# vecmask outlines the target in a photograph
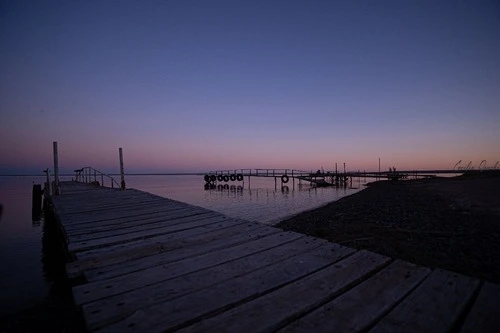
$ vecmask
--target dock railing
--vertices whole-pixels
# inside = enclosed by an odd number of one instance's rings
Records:
[[[75,174],[75,182],[88,183],[94,184],[97,186],[104,187],[117,188],[124,189],[113,177],[89,166],[80,169],[74,170]],[[106,186],[107,183],[110,186]]]

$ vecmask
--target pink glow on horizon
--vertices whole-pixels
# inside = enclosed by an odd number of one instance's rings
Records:
[[[118,172],[118,148],[123,146],[126,172],[201,172],[218,169],[263,168],[289,168],[310,170],[342,168],[345,161],[348,170],[378,170],[378,158],[382,169],[450,169],[460,160],[478,164],[485,159],[492,165],[499,160],[500,125],[500,24],[493,3],[471,2],[454,5],[443,3],[394,1],[372,8],[371,4],[355,2],[250,2],[244,5],[239,2],[199,1],[194,11],[189,2],[125,3],[118,7],[106,2],[91,3],[67,2],[60,4],[37,2],[30,6],[15,1],[6,3],[0,36],[3,45],[0,55],[0,174],[38,172],[52,165],[52,141],[59,141],[60,167],[67,171],[89,165],[107,172]]]

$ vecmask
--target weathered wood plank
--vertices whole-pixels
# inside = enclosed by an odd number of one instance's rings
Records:
[[[102,252],[91,251],[78,255],[79,259],[66,265],[66,270],[68,277],[72,278],[82,274],[83,270],[87,270],[87,279],[91,271],[99,267],[110,266],[122,262],[149,256],[182,247],[191,244],[200,244],[217,238],[228,237],[240,233],[245,233],[256,229],[262,227],[262,224],[237,221],[236,225],[232,220],[227,219],[222,222],[212,224],[162,236],[157,236],[137,242],[136,244],[128,243],[117,248],[111,247]]]
[[[487,282],[481,287],[481,288],[477,298],[465,320],[465,321],[460,332],[467,333],[478,332],[487,333],[489,332],[494,333],[499,332],[500,328],[500,286]]]
[[[254,332],[269,332],[274,331],[296,318],[320,306],[354,285],[390,262],[390,258],[366,251],[360,251],[341,261],[306,277],[249,302],[236,307],[186,328],[183,332],[219,332],[224,331],[231,332],[238,331],[242,327],[251,327]]]
[[[479,286],[479,281],[475,279],[440,269],[436,269],[426,280],[393,310],[386,316],[381,319],[375,326],[371,332],[447,332],[452,329]]]
[[[92,231],[84,233],[66,233],[71,242],[78,242],[101,238],[117,236],[123,234],[127,234],[140,231],[148,230],[185,223],[194,220],[221,216],[217,213],[204,213],[194,212],[188,209],[168,213],[161,219],[157,219],[149,222],[147,219],[142,219],[133,224],[118,223],[115,228],[102,231]]]
[[[111,198],[107,200],[96,198],[92,198],[92,200],[96,200],[90,203],[84,204],[67,205],[62,205],[60,209],[58,209],[58,213],[63,214],[67,216],[84,213],[90,211],[99,212],[97,211],[113,210],[117,210],[127,208],[131,205],[143,206],[161,202],[168,204],[164,199],[156,197],[157,198],[153,198],[142,196],[135,197],[127,196],[126,197],[116,198]]]
[[[76,193],[63,193],[61,196],[53,197],[53,202],[58,209],[65,210],[79,209],[80,205],[85,206],[99,205],[101,202],[112,201],[117,202],[121,199],[134,198],[153,198],[153,195],[146,192],[136,191],[120,191],[105,189],[95,189],[91,191],[84,191]]]
[[[211,218],[206,218],[201,217],[197,220],[195,215],[194,217],[187,217],[183,223],[172,225],[168,225],[164,227],[150,230],[139,231],[137,232],[104,238],[95,239],[87,241],[71,243],[68,244],[68,250],[73,253],[100,247],[108,246],[155,236],[165,234],[176,232],[193,228],[208,224],[217,223],[225,219],[225,216],[215,216]],[[184,222],[189,221],[191,222]]]
[[[154,220],[159,221],[168,214],[175,214],[186,211],[193,212],[190,208],[185,207],[183,208],[179,208],[171,209],[167,208],[159,210],[151,210],[142,212],[140,215],[135,215],[117,219],[113,218],[105,220],[72,225],[66,225],[65,229],[68,235],[74,234],[73,235],[97,231],[103,231],[116,229],[118,225],[132,226],[146,220]],[[216,212],[209,212],[195,211],[200,214],[216,214],[223,215]]]
[[[248,247],[238,251],[248,251],[247,255],[234,260],[217,256],[219,252],[188,259],[167,265],[165,269],[171,278],[153,286],[154,294],[151,287],[141,288],[125,293],[106,298],[84,305],[83,309],[88,327],[95,328],[114,322],[131,315],[136,311],[148,305],[180,297],[223,281],[251,272],[260,268],[315,249],[322,245],[324,241],[308,237],[300,237],[294,240],[276,246],[272,251],[261,252],[268,249],[270,244],[262,242],[251,244],[263,246],[262,248]],[[348,249],[339,247],[339,253],[348,254]],[[197,268],[197,263],[202,263],[201,267]]]
[[[76,214],[90,210],[103,210],[107,209],[111,210],[115,208],[121,208],[125,207],[129,204],[135,203],[140,204],[150,203],[159,201],[163,201],[168,205],[178,205],[182,203],[168,199],[156,196],[142,195],[124,195],[120,196],[116,195],[112,196],[111,193],[109,196],[99,197],[90,196],[82,198],[72,198],[71,202],[60,201],[55,203],[58,212],[69,215]]]
[[[160,204],[155,205],[147,207],[139,207],[136,209],[131,208],[126,210],[116,211],[118,212],[111,211],[104,213],[95,213],[91,212],[84,214],[80,214],[69,217],[63,216],[65,215],[60,215],[60,219],[64,221],[64,225],[73,226],[83,225],[84,226],[89,223],[103,221],[113,221],[118,219],[131,217],[144,215],[145,214],[149,214],[153,212],[169,211],[173,211],[182,209],[194,211],[202,213],[210,212],[210,211],[193,207],[186,206],[182,207],[174,207],[166,205],[160,203]]]
[[[127,332],[131,331],[160,332],[177,329],[189,325],[205,316],[212,315],[218,312],[238,305],[263,295],[329,266],[335,261],[345,257],[346,253],[339,255],[342,251],[332,251],[333,248],[338,249],[338,245],[327,244],[313,250],[290,258],[284,261],[267,266],[247,274],[240,275],[178,298],[173,302],[168,300],[153,305],[138,309],[130,316],[118,322],[104,327],[102,331],[111,332]],[[188,286],[196,288],[196,281],[189,281]],[[172,292],[175,292],[177,285],[171,285]],[[352,254],[350,249],[345,250]]]
[[[270,329],[287,321],[292,323],[279,331],[282,332],[358,332],[365,331],[379,319],[386,314],[402,299],[407,295],[424,279],[429,275],[430,269],[397,260],[357,286],[296,321],[293,321],[294,309],[290,309],[287,318],[278,323],[273,322],[273,318],[261,318],[268,325],[257,326],[258,330]],[[249,315],[252,319],[252,327],[256,327],[256,318],[252,315],[257,311],[258,299],[252,311]],[[235,319],[242,318],[241,308],[239,317],[232,317],[230,322],[236,324]],[[267,308],[262,308],[265,310],[270,307],[272,303],[267,303]],[[329,282],[324,282],[327,288]],[[309,298],[311,293],[307,292]],[[245,323],[241,320],[240,324]]]
[[[173,262],[203,254],[199,249],[192,249],[188,248],[171,251],[170,262],[167,257],[162,266],[156,266],[129,273],[125,275],[120,275],[110,279],[101,280],[75,287],[73,293],[76,304],[80,305],[86,303],[111,296],[165,281],[170,278],[166,270],[164,265]],[[283,233],[274,233],[269,229],[254,231],[253,241],[246,243],[242,246],[237,247],[238,250],[244,249],[245,253],[253,253],[272,247],[303,237],[303,235],[289,232]],[[234,249],[228,253],[224,252],[221,259],[227,261],[235,259]],[[220,250],[220,247],[215,247],[211,250]]]
[[[243,233],[239,233],[235,234],[230,237],[216,237],[200,242],[187,242],[185,238],[177,242],[172,241],[164,247],[164,252],[159,254],[153,255],[137,260],[128,260],[117,264],[86,271],[85,276],[88,281],[94,281],[112,278],[153,267],[163,265],[167,263],[189,257],[207,253],[217,250],[231,248],[231,251],[237,251],[233,246],[246,243],[259,238],[280,232],[279,229],[269,227],[262,225],[259,227],[250,227]],[[173,253],[174,250],[178,250]]]
[[[132,250],[134,250],[143,246],[148,247],[152,245],[159,244],[166,242],[173,237],[180,237],[200,234],[205,231],[210,232],[221,229],[227,228],[238,225],[242,223],[256,223],[254,222],[250,222],[239,219],[228,218],[224,216],[221,216],[221,220],[217,223],[201,225],[191,229],[181,230],[175,233],[154,235],[150,237],[134,240],[130,240],[126,242],[114,244],[108,246],[79,251],[76,255],[77,260],[81,260],[92,259],[98,257],[102,259],[109,255],[113,256],[117,252]]]

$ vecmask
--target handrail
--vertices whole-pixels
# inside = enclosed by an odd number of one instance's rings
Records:
[[[104,177],[109,179],[111,188],[117,187],[123,190],[119,183],[111,176],[93,168],[89,166],[74,170],[75,174],[75,181],[85,183],[93,183],[99,186],[105,187]],[[102,181],[99,183],[98,179],[98,174]]]

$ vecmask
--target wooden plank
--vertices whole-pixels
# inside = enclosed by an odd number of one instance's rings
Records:
[[[69,236],[85,235],[86,234],[93,233],[110,231],[123,228],[132,227],[139,225],[142,223],[152,223],[159,222],[164,220],[166,215],[169,218],[174,214],[182,213],[185,210],[177,210],[175,211],[154,213],[150,214],[145,214],[138,218],[136,216],[127,218],[123,218],[116,221],[111,222],[108,220],[104,222],[89,223],[88,225],[83,226],[73,227],[66,229],[66,234]],[[207,213],[204,215],[216,215],[216,213]]]
[[[141,214],[115,219],[113,218],[105,220],[73,225],[65,225],[65,229],[68,235],[74,234],[73,235],[97,231],[103,231],[115,229],[119,225],[132,226],[145,220],[161,220],[165,215],[174,214],[187,211],[193,212],[188,208],[182,208],[170,209],[166,208],[166,209],[150,211],[145,211]],[[223,215],[216,212],[196,212],[200,214],[216,214]]]
[[[311,251],[292,257],[284,261],[267,266],[247,274],[237,276],[208,287],[175,299],[175,302],[168,300],[136,310],[132,315],[120,321],[104,327],[96,332],[127,332],[131,331],[160,332],[177,329],[193,323],[201,318],[238,305],[270,292],[311,274],[328,266],[340,259],[345,257],[346,253],[341,251],[332,251],[333,248],[338,249],[338,245],[328,244]],[[174,293],[179,288],[195,287],[198,280],[188,281],[188,285],[181,285],[182,281],[175,285],[170,285],[170,290]],[[154,288],[148,288],[152,298],[158,291]],[[224,269],[218,273],[225,275]],[[350,249],[346,249],[347,253],[352,253]],[[168,291],[161,291],[167,295]]]
[[[376,324],[371,332],[447,332],[452,329],[464,310],[479,286],[479,281],[475,279],[440,269],[436,269],[425,281],[393,310]]]
[[[71,242],[78,242],[101,238],[111,237],[141,231],[155,229],[167,226],[171,226],[183,223],[185,222],[187,218],[192,218],[197,220],[215,217],[220,217],[220,214],[216,213],[204,213],[194,212],[188,209],[188,210],[175,211],[165,215],[160,219],[156,219],[152,221],[145,219],[141,219],[132,225],[123,223],[117,223],[114,228],[102,231],[88,231],[85,233],[73,234],[75,233],[68,233],[67,235]]]
[[[222,238],[216,237],[202,242],[190,243],[183,239],[177,242],[171,242],[164,248],[164,252],[136,260],[129,260],[112,265],[86,271],[85,276],[89,282],[111,278],[150,268],[156,266],[164,265],[167,263],[192,256],[208,253],[216,250],[229,248],[233,251],[233,246],[246,243],[259,238],[273,234],[278,233],[279,229],[269,227],[262,225],[259,227],[251,227],[243,233],[238,233],[231,236]],[[178,250],[174,253],[171,251]]]
[[[132,192],[134,193],[126,192],[107,192],[97,192],[96,193],[66,196],[62,196],[54,198],[54,203],[58,209],[58,211],[65,212],[69,212],[86,208],[110,205],[120,204],[125,201],[144,200],[156,200],[163,199],[160,197],[154,197],[145,192]]]
[[[95,189],[91,191],[84,191],[76,193],[70,193],[72,194],[65,193],[57,197],[53,197],[53,202],[58,209],[65,210],[78,209],[80,204],[84,206],[87,205],[92,205],[99,204],[103,201],[113,201],[117,202],[121,199],[132,198],[139,198],[144,197],[153,198],[154,196],[150,193],[138,191],[120,191],[105,189]]]
[[[488,282],[486,282],[481,288],[477,298],[465,320],[461,330],[462,333],[479,332],[486,333],[490,332],[494,333],[499,332],[500,328],[500,285],[496,285]]]
[[[360,251],[337,263],[261,297],[188,327],[183,332],[218,332],[225,331],[230,332],[237,331],[242,327],[251,327],[254,332],[269,332],[274,331],[296,318],[324,304],[390,262],[390,258],[366,251]]]
[[[164,201],[170,204],[181,204],[188,205],[188,204],[167,198],[139,191],[131,193],[127,192],[119,192],[88,194],[66,197],[57,197],[52,200],[59,213],[60,212],[71,213],[76,210],[80,210],[84,211],[86,209],[98,208],[102,206],[116,205],[121,206],[125,203],[130,202],[141,202],[150,201],[152,202],[160,200]]]
[[[96,328],[129,316],[139,309],[148,305],[180,297],[223,281],[248,273],[265,266],[280,262],[286,259],[319,247],[324,241],[304,236],[274,247],[272,251],[258,252],[262,250],[266,250],[270,245],[260,241],[260,245],[267,248],[247,248],[248,253],[237,260],[229,261],[221,265],[224,259],[216,256],[218,253],[209,254],[170,264],[165,267],[165,271],[169,274],[170,278],[160,283],[102,299],[84,305],[83,310],[88,328]],[[339,247],[339,251],[346,255],[352,250]],[[202,262],[203,266],[197,269],[197,262]],[[215,266],[208,269],[200,269],[211,265]]]
[[[82,274],[83,270],[87,270],[87,277],[88,279],[90,270],[123,262],[149,256],[182,247],[188,244],[204,243],[216,238],[229,237],[238,233],[245,233],[256,229],[262,227],[262,224],[243,222],[235,224],[226,219],[222,222],[208,225],[162,236],[152,237],[148,239],[140,241],[136,244],[127,243],[127,246],[122,246],[118,248],[106,248],[107,251],[87,253],[89,255],[77,256],[83,258],[66,265],[66,270],[68,277],[73,278]]]
[[[171,251],[170,261],[165,260],[162,266],[156,266],[129,273],[125,275],[119,275],[110,279],[97,281],[74,287],[73,293],[76,305],[84,304],[99,299],[107,297],[161,282],[170,279],[164,265],[184,259],[204,254],[197,249],[181,249]],[[251,253],[259,251],[285,243],[298,238],[303,237],[303,235],[291,232],[281,233],[274,233],[269,229],[255,231],[254,241],[246,243],[243,247]],[[227,257],[220,257],[226,261],[233,260],[236,254],[232,253]],[[221,248],[214,247],[213,251]],[[236,249],[242,249],[241,245]]]
[[[72,253],[87,250],[94,248],[103,247],[150,237],[158,235],[172,233],[197,227],[208,224],[217,223],[225,219],[225,216],[215,216],[211,218],[207,218],[194,216],[185,218],[182,223],[170,226],[170,225],[160,228],[142,231],[103,238],[95,239],[87,241],[71,243],[68,244],[68,250]]]
[[[294,302],[301,301],[300,299],[295,301],[289,298],[287,303],[281,302],[279,311],[274,311],[273,318],[261,316],[257,311],[261,303],[256,301],[248,315],[252,320],[252,326],[260,330],[275,328],[287,322],[291,322],[291,324],[281,329],[280,332],[356,332],[365,331],[386,314],[402,299],[408,295],[419,283],[429,275],[430,269],[422,267],[403,261],[397,260],[359,285],[349,290],[343,294],[296,321],[292,320],[299,317]],[[232,315],[229,322],[225,313],[220,319],[230,323],[236,324],[236,320],[240,320],[240,324],[245,324],[243,315],[244,305],[239,311],[239,316]],[[291,307],[280,322],[275,322],[276,312],[283,312],[282,306]],[[268,302],[266,307],[262,307],[262,311],[271,310],[272,303]],[[216,325],[211,325],[210,330],[205,329],[202,331],[215,331]],[[326,280],[325,289],[331,288]],[[347,278],[351,278],[351,274],[347,274]],[[310,298],[310,292],[307,292],[308,298]],[[334,277],[338,279],[339,275]],[[219,325],[223,322],[219,321]]]
[[[214,212],[203,208],[187,205],[173,205],[159,200],[157,203],[150,205],[137,205],[131,204],[127,209],[96,211],[90,211],[69,216],[60,213],[60,219],[67,225],[87,224],[88,223],[97,222],[110,219],[124,218],[125,217],[144,214],[150,212],[173,211],[183,209],[188,209],[201,212]]]
[[[173,211],[183,209],[187,209],[202,213],[211,212],[203,209],[188,207],[190,206],[178,207],[167,206],[161,203],[152,206],[138,207],[135,210],[132,206],[130,209],[118,211],[109,211],[104,213],[100,212],[95,213],[91,212],[84,214],[74,215],[70,217],[61,214],[59,217],[65,226],[72,226],[85,225],[89,223],[103,221],[107,220],[111,221],[123,218],[138,216],[154,212],[167,211]]]
[[[76,214],[84,213],[90,210],[94,211],[115,210],[127,208],[132,205],[142,206],[156,203],[161,202],[168,203],[168,201],[163,198],[152,198],[145,196],[140,196],[134,197],[129,196],[125,197],[113,197],[106,200],[101,199],[103,198],[91,198],[92,202],[85,204],[76,202],[72,205],[67,204],[61,206],[57,213],[63,214],[69,216]]]
[[[70,215],[89,210],[101,210],[125,207],[129,204],[135,203],[140,204],[151,202],[163,201],[169,204],[175,205],[180,203],[169,199],[156,196],[151,196],[146,194],[142,195],[123,195],[121,196],[111,194],[104,196],[84,196],[81,198],[71,198],[71,201],[66,202],[62,200],[55,203],[58,212]]]
[[[256,223],[238,219],[228,218],[221,216],[221,220],[217,223],[201,225],[191,229],[182,230],[174,233],[153,235],[147,238],[143,238],[136,240],[131,240],[123,243],[119,243],[107,246],[103,248],[94,248],[78,252],[76,255],[77,260],[81,262],[83,260],[98,258],[102,260],[107,257],[113,257],[116,253],[121,252],[140,250],[144,247],[157,246],[155,245],[162,246],[163,243],[168,242],[172,239],[201,234],[205,232],[209,233],[214,231],[239,225],[243,223]]]

